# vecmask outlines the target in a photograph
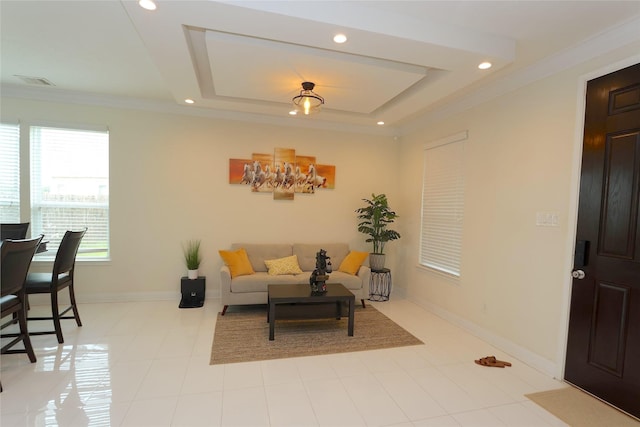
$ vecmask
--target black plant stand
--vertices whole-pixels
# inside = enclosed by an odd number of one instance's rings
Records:
[[[374,301],[388,301],[390,296],[392,282],[390,269],[386,268],[378,270],[371,270],[369,300]]]
[[[206,277],[200,276],[196,279],[189,279],[186,277],[181,277],[181,289],[182,297],[178,308],[195,308],[203,306],[205,297],[205,285]]]

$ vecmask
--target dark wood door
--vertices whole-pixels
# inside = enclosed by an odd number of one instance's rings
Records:
[[[573,277],[565,373],[566,380],[636,417],[640,417],[640,217],[639,212],[640,178],[640,64],[588,81],[580,190],[575,263]]]

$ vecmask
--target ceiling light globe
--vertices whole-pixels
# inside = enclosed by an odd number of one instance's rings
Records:
[[[299,94],[291,99],[294,105],[294,109],[301,112],[305,115],[309,115],[320,110],[320,109],[324,103],[324,98],[313,91],[315,84],[311,82],[302,82],[302,89]]]

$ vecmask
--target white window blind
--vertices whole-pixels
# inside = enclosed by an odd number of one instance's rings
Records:
[[[464,147],[467,133],[465,132],[435,143],[426,148],[424,154],[424,163],[420,260],[421,265],[455,276],[460,276],[464,201]]]
[[[19,124],[0,123],[0,222],[7,223],[20,223],[20,139]]]
[[[89,228],[81,243],[78,253],[78,259],[106,259],[109,255],[109,139],[107,131],[96,131],[32,126],[31,131],[31,217],[32,235],[44,234],[47,241],[49,250],[44,256],[54,257],[65,231]]]

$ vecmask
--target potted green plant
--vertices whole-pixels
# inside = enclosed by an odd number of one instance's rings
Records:
[[[388,225],[393,223],[398,216],[396,213],[389,208],[387,198],[385,194],[373,195],[371,199],[362,199],[367,205],[356,210],[358,214],[357,218],[362,221],[358,225],[358,231],[371,236],[365,240],[373,243],[373,252],[369,254],[369,259],[370,267],[374,270],[380,270],[384,268],[385,262],[384,248],[386,243],[401,238],[400,234],[396,231],[388,228]]]
[[[186,245],[183,245],[183,250],[185,261],[188,271],[188,278],[193,280],[198,278],[198,272],[199,266],[201,262],[200,245],[200,240],[189,240]]]

